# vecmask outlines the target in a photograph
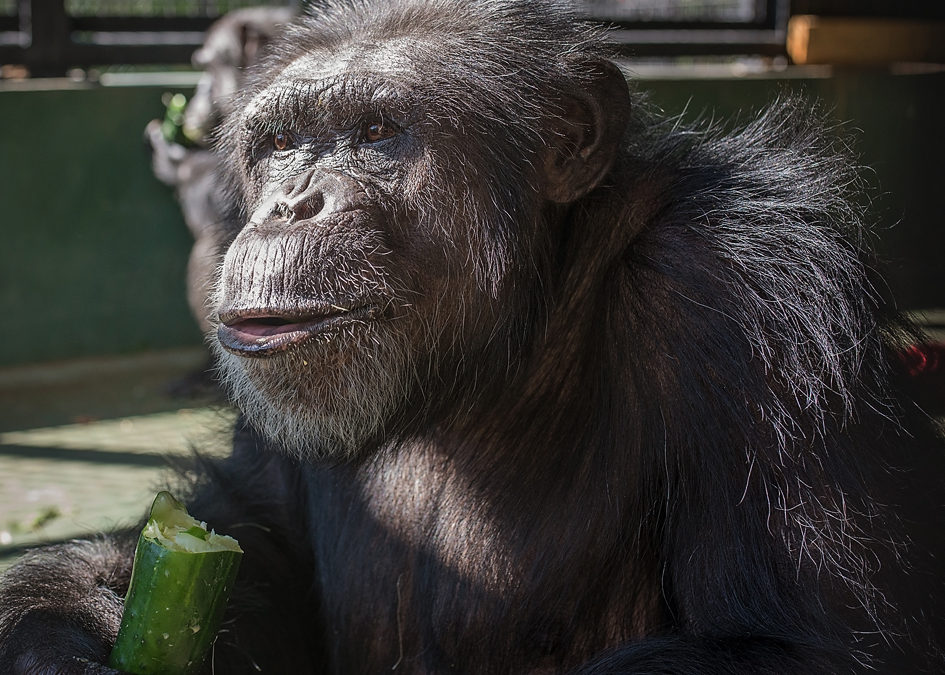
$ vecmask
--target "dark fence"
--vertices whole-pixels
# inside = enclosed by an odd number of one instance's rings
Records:
[[[248,5],[294,3],[259,0],[191,3],[167,2],[68,2],[64,0],[18,0],[6,3],[6,11],[0,14],[0,63],[23,65],[32,76],[58,76],[70,69],[119,64],[140,65],[188,64],[192,53],[201,43],[204,30],[225,10]],[[613,39],[627,56],[652,57],[692,55],[783,54],[789,0],[677,0],[673,2],[622,2],[618,0],[585,0],[589,17],[614,26]]]
[[[81,15],[68,11],[65,0],[18,0],[12,13],[0,17],[0,63],[24,65],[32,76],[62,76],[69,68],[119,64],[187,64],[194,50],[201,44],[204,32],[217,16],[155,16]]]
[[[723,0],[696,2],[628,2],[587,0],[588,13],[592,18],[614,26],[613,40],[625,55],[633,57],[722,56],[745,55],[781,56],[785,54],[786,29],[790,10],[788,0],[757,0],[745,2],[727,2]]]

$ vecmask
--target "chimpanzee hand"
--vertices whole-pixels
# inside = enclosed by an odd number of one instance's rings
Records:
[[[132,561],[133,539],[119,538],[76,541],[30,552],[0,579],[0,673],[19,675],[99,675],[119,672],[104,665],[117,635],[122,613],[121,595],[127,586]]]
[[[103,665],[107,659],[110,647],[97,636],[72,623],[72,619],[51,616],[45,612],[34,612],[21,619],[9,633],[4,626],[3,642],[0,646],[0,672],[13,675],[113,675],[120,672]]]

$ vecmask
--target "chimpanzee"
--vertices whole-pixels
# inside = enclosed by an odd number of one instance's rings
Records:
[[[217,673],[794,673],[939,670],[943,572],[935,561],[943,517],[939,447],[920,411],[897,396],[891,350],[910,330],[882,311],[873,286],[856,168],[805,106],[785,100],[738,131],[658,118],[609,59],[600,31],[576,22],[560,3],[531,0],[330,2],[286,32],[240,95],[220,139],[245,224],[228,249],[218,280],[215,338],[222,372],[243,412],[230,459],[206,462],[188,500],[194,514],[239,539],[246,552],[239,586],[212,658]],[[114,535],[37,551],[7,573],[0,603],[0,670],[15,673],[99,672],[119,621],[134,537]]]

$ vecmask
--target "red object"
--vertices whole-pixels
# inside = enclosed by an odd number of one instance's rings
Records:
[[[909,345],[899,352],[899,356],[909,376],[907,386],[915,400],[927,413],[936,416],[945,415],[945,344],[941,343]]]
[[[924,344],[922,345],[911,345],[905,348],[900,354],[901,359],[908,370],[909,375],[915,377],[923,375],[929,375],[942,372],[945,361],[945,344]]]

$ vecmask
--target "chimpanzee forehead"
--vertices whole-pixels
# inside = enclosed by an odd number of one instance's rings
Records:
[[[252,97],[244,111],[244,117],[253,117],[257,111],[265,109],[272,115],[274,108],[283,108],[290,102],[306,105],[316,104],[320,108],[332,108],[338,106],[379,106],[399,100],[403,105],[409,97],[415,69],[410,55],[412,44],[407,40],[392,40],[379,44],[353,44],[349,47],[327,51],[315,50],[290,61],[271,79],[270,83]]]
[[[330,52],[321,52],[317,51],[305,54],[290,62],[283,70],[279,78],[285,81],[323,79],[335,79],[357,74],[375,79],[381,78],[394,79],[405,76],[414,71],[411,53],[417,49],[416,43],[407,39],[386,40],[378,44],[353,43],[342,49],[335,49]]]
[[[429,75],[420,64],[429,61],[422,56],[428,47],[414,39],[386,39],[378,42],[358,41],[343,45],[333,45],[331,50],[314,49],[286,62],[261,90],[251,97],[242,114],[245,126],[252,128],[269,127],[277,124],[282,127],[320,123],[340,128],[355,121],[359,115],[369,112],[390,113],[404,123],[415,114],[414,109],[418,94],[430,86],[425,81]],[[427,114],[434,112],[428,104]]]

